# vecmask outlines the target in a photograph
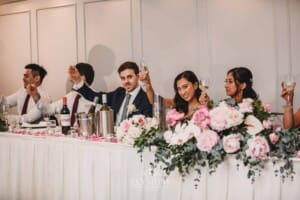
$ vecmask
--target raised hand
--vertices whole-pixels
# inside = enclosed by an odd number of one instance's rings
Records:
[[[70,66],[68,70],[69,75],[69,79],[75,84],[79,83],[81,81],[81,77],[79,72],[76,67],[72,66]]]
[[[294,90],[292,88],[292,90],[287,87],[284,86],[286,85],[282,82],[281,86],[282,86],[281,96],[287,103],[287,105],[293,105]]]
[[[144,84],[147,85],[151,84],[151,81],[148,69],[146,70],[140,70],[139,76],[139,80]]]
[[[202,91],[200,96],[199,99],[200,104],[203,105],[208,106],[208,104],[210,100],[210,98],[206,92],[207,91]]]

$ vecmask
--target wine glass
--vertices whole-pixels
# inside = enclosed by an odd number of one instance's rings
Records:
[[[210,82],[211,81],[207,78],[204,78],[200,80],[200,84],[199,87],[203,92],[207,92],[209,88]]]
[[[209,101],[209,97],[207,93],[209,88],[210,82],[211,81],[207,78],[203,78],[200,81],[200,83],[199,87],[201,91],[201,96],[199,97],[199,101],[201,105],[205,105],[208,106]]]
[[[145,58],[142,58],[140,64],[139,68],[140,74],[141,75],[143,76],[147,74],[148,72],[148,67],[144,59]]]
[[[287,75],[286,75],[283,82],[282,83],[283,88],[287,91],[287,104],[289,104],[291,99],[290,98],[290,97],[292,94],[294,90],[296,83],[293,75],[289,74]]]

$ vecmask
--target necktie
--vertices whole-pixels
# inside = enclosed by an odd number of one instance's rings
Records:
[[[120,120],[121,123],[124,119],[126,119],[127,115],[127,113],[129,102],[131,96],[128,92],[125,97],[125,101],[122,113]]]
[[[77,94],[74,100],[72,109],[71,118],[71,126],[73,126],[75,121],[75,114],[77,111],[79,100],[81,96],[78,94]]]
[[[24,102],[22,110],[21,115],[23,115],[27,113],[27,109],[30,96],[28,93]]]

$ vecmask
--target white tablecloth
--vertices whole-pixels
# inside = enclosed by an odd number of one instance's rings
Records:
[[[177,173],[172,173],[166,180],[158,168],[152,176],[147,162],[151,159],[152,153],[143,154],[143,164],[135,149],[121,144],[93,142],[71,138],[55,137],[39,137],[27,135],[19,135],[7,133],[0,133],[0,200],[24,199],[33,200],[54,200],[58,199],[83,200],[95,199],[112,200],[174,200],[191,200],[195,199],[214,200],[300,200],[300,160],[294,160],[296,175],[293,181],[287,180],[283,183],[274,174],[274,167],[270,163],[253,185],[246,177],[247,169],[240,166],[238,171],[235,159],[229,159],[219,167],[216,173],[210,175],[204,170],[197,188],[195,190],[195,181],[196,173],[192,173],[183,180]]]

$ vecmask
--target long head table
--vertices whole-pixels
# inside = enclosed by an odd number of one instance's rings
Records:
[[[152,153],[143,153],[143,163],[135,149],[122,144],[99,142],[93,142],[75,138],[22,135],[1,132],[0,137],[0,200],[24,199],[33,200],[54,200],[58,199],[73,200],[81,199],[86,200],[92,199],[115,200],[147,200],[162,199],[191,200],[195,199],[214,200],[300,200],[300,160],[294,162],[296,174],[293,181],[287,179],[283,184],[279,178],[274,176],[274,166],[270,163],[253,184],[246,177],[247,169],[241,165],[237,171],[237,162],[233,159],[229,159],[219,167],[216,173],[210,175],[204,169],[200,182],[195,182],[196,171],[183,179],[175,172],[166,178],[158,168],[152,176],[148,163],[152,158]]]

